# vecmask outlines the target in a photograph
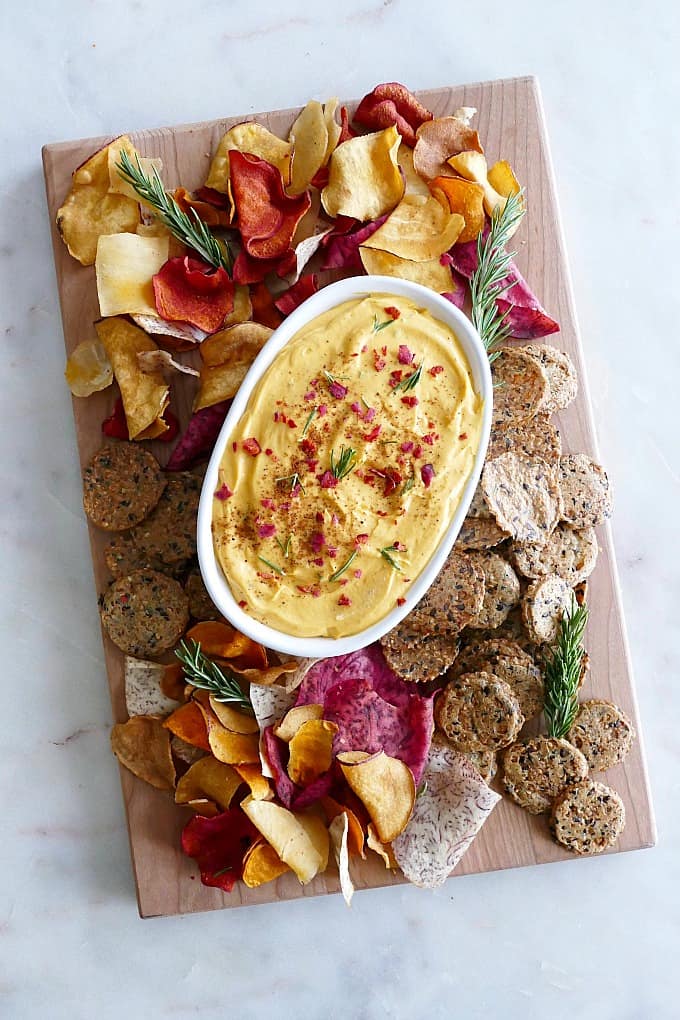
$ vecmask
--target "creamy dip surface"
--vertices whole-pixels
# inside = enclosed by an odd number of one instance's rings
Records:
[[[372,295],[345,302],[308,323],[289,341],[260,380],[226,446],[213,503],[213,540],[217,558],[234,596],[246,613],[274,628],[299,637],[344,637],[374,625],[398,604],[433,555],[456,510],[473,466],[481,435],[483,401],[475,391],[468,362],[453,330],[407,299],[390,295]]]

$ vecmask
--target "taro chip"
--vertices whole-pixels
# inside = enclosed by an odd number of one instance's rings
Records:
[[[184,828],[180,839],[183,852],[197,861],[203,884],[219,888],[228,893],[242,876],[244,857],[250,846],[259,840],[259,832],[240,808],[236,807],[222,813],[213,818],[194,816]]]
[[[485,224],[485,215],[483,202],[484,190],[479,184],[456,177],[439,177],[430,182],[430,188],[433,196],[437,198],[441,195],[446,207],[453,213],[459,214],[464,217],[465,225],[457,240],[457,244],[469,242],[477,238],[484,228]]]
[[[186,428],[172,454],[166,466],[166,471],[185,471],[193,467],[203,459],[208,457],[212,451],[223,424],[229,407],[229,402],[225,401],[218,404],[194,413],[190,419]]]
[[[113,370],[105,350],[98,338],[83,341],[77,345],[68,357],[64,374],[71,393],[78,397],[85,397],[108,388],[113,383]]]
[[[450,267],[446,264],[442,264],[439,258],[418,262],[408,259],[404,259],[386,252],[365,247],[360,247],[360,252],[362,264],[367,273],[387,276],[407,280],[418,283],[438,293],[450,292],[454,285]]]
[[[101,236],[98,241],[95,264],[97,290],[101,316],[110,316],[129,314],[156,314],[152,279],[168,260],[169,243],[167,238],[144,237],[131,233],[120,233]]]
[[[380,840],[384,843],[390,843],[405,829],[411,814],[415,800],[415,784],[413,775],[408,766],[398,759],[390,757],[382,751],[370,756],[357,752],[350,751],[337,755],[340,766],[350,788],[359,798],[367,809]]]
[[[168,260],[153,277],[153,289],[155,301],[155,309],[160,317],[166,320],[187,322],[209,333],[214,333],[223,325],[226,315],[234,309],[234,284],[222,266],[216,269],[199,259],[186,256]]]
[[[307,787],[330,769],[332,762],[332,746],[337,727],[334,723],[321,719],[311,719],[301,725],[289,743],[288,775],[296,785]]]
[[[230,156],[232,193],[238,217],[238,226],[245,249],[252,257],[269,259],[280,257],[289,249],[298,224],[310,206],[309,196],[305,193],[298,196],[289,196],[285,194],[281,175],[277,168],[262,160],[233,150]]]
[[[373,130],[395,126],[407,146],[413,147],[416,143],[416,131],[424,122],[432,120],[433,116],[405,86],[396,82],[380,84],[361,100],[354,115],[355,122]]]
[[[108,150],[106,146],[97,152],[74,172],[70,191],[56,215],[56,226],[71,255],[84,265],[92,265],[95,261],[98,240],[101,235],[115,234],[135,231],[140,221],[139,202],[124,195],[109,194],[110,182],[108,164]]]
[[[211,746],[208,739],[207,725],[202,712],[198,704],[193,702],[188,702],[177,709],[163,722],[163,726],[176,736],[180,738],[185,742],[206,752],[211,752]]]
[[[190,350],[207,337],[207,333],[187,323],[175,322],[167,322],[154,313],[153,315],[135,314],[130,315],[134,323],[152,336],[161,336],[165,338],[163,342],[177,350]]]
[[[363,247],[389,252],[398,257],[415,261],[425,261],[437,258],[453,246],[465,225],[464,217],[446,210],[433,196],[411,195],[405,196],[383,225],[363,243]]]
[[[285,181],[289,181],[291,153],[291,145],[273,134],[265,127],[257,123],[249,122],[235,125],[223,137],[213,158],[206,183],[206,187],[222,193],[227,193],[230,174],[230,162],[229,153],[234,150],[258,157],[277,168]]]
[[[259,832],[275,850],[281,860],[293,870],[302,884],[306,884],[312,880],[316,874],[325,869],[328,857],[328,832],[318,818],[296,814],[270,801],[256,800],[248,796],[241,804],[241,808]],[[325,855],[324,852],[324,837],[325,833]]]
[[[264,840],[260,840],[249,849],[244,859],[242,876],[244,884],[250,888],[256,888],[279,877],[292,869],[280,859],[274,848]]]
[[[179,702],[167,696],[164,692],[161,685],[165,670],[165,666],[159,663],[125,656],[124,672],[126,708],[129,716],[165,716],[177,708]]]
[[[295,284],[282,294],[274,301],[277,308],[282,314],[287,316],[308,298],[318,291],[318,280],[317,275],[309,273],[302,276]]]
[[[328,129],[322,105],[314,100],[310,100],[292,125],[289,138],[292,148],[290,183],[288,189],[289,194],[296,195],[306,191],[314,177],[327,160],[326,155],[329,143]]]
[[[214,802],[222,812],[228,810],[237,791],[243,783],[242,777],[230,766],[218,761],[209,754],[194,763],[179,780],[175,792],[175,803],[180,804],[188,804],[193,801],[206,800]]]
[[[354,886],[351,879],[349,867],[349,854],[348,845],[349,823],[348,815],[344,811],[335,817],[329,827],[329,835],[339,873],[341,890],[347,906],[351,906],[351,902],[354,891]]]
[[[321,805],[330,823],[338,816],[344,813],[348,820],[348,848],[350,855],[361,856],[364,860],[366,856],[364,848],[365,837],[363,828],[356,814],[349,807],[329,796],[321,798]]]
[[[383,131],[350,139],[337,147],[331,157],[329,168],[329,183],[323,190],[321,198],[325,210],[332,218],[340,215],[351,216],[363,222],[376,219],[393,209],[404,195],[404,183],[397,160],[400,137],[393,126]]]
[[[418,886],[432,889],[441,886],[467,850],[494,807],[501,797],[487,786],[477,771],[465,757],[443,741],[437,740],[433,743],[423,782],[408,825],[392,844],[395,857],[406,878]]]
[[[368,848],[377,854],[382,859],[386,869],[397,869],[398,865],[391,844],[386,844],[380,841],[379,837],[373,824],[369,823],[367,830],[367,844]]]
[[[297,282],[306,266],[314,256],[322,244],[327,235],[332,231],[330,227],[326,229],[305,238],[298,243],[293,251],[295,262],[290,271],[285,274],[285,278],[289,284],[293,285]]]
[[[140,715],[130,718],[127,722],[114,725],[111,732],[111,745],[113,753],[121,764],[136,776],[158,789],[170,790],[175,786],[175,769],[172,759],[170,744],[170,735],[158,718]]]
[[[249,786],[253,799],[258,800],[268,800],[273,799],[274,793],[268,780],[264,775],[259,765],[255,764],[241,764],[233,766],[235,770],[244,782]]]
[[[415,170],[424,180],[428,181],[441,176],[450,177],[454,175],[448,161],[453,156],[467,150],[472,150],[478,153],[483,152],[478,133],[463,120],[454,116],[435,119],[425,123],[418,129],[417,140],[413,155]]]
[[[109,180],[109,194],[124,195],[139,204],[141,198],[129,182],[121,176],[117,165],[120,161],[122,151],[126,152],[135,166],[138,162],[141,169],[147,176],[153,179],[154,171],[160,176],[163,168],[163,164],[161,158],[154,158],[144,157],[139,154],[127,136],[123,135],[111,142],[107,148],[107,156]]]
[[[279,724],[274,726],[274,735],[279,739],[287,743],[291,741],[298,731],[300,727],[310,721],[314,721],[321,720],[323,716],[323,705],[319,704],[305,704],[289,710]]]
[[[276,721],[284,716],[288,709],[292,707],[296,699],[296,695],[275,684],[264,686],[257,683],[251,683],[250,690],[250,697],[254,713],[260,729],[260,759],[263,775],[273,779],[273,775],[266,756],[263,752],[263,735],[266,728],[273,725]]]
[[[111,317],[95,322],[95,329],[109,359],[121,393],[130,439],[152,438],[167,430],[167,424],[162,420],[169,401],[169,388],[160,372],[144,373],[138,365],[137,356],[140,352],[156,350],[156,345],[146,333],[123,318]]]

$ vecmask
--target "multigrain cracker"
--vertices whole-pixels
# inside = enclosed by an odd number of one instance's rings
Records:
[[[171,474],[164,492],[153,512],[130,532],[130,537],[144,556],[156,558],[165,563],[176,563],[187,559],[196,554],[196,523],[201,487],[201,480],[192,474],[179,472]]]
[[[407,620],[403,622],[379,640],[387,663],[397,674],[407,681],[425,683],[433,680],[444,672],[455,659],[459,648],[458,634],[423,635],[408,629]]]
[[[541,671],[529,654],[518,645],[499,640],[494,648],[493,642],[488,642],[480,648],[475,661],[475,669],[491,673],[501,679],[509,685],[516,697],[525,720],[532,719],[542,711],[544,702],[544,683]]]
[[[484,596],[482,605],[474,618],[467,625],[472,628],[496,628],[507,618],[509,611],[520,601],[520,583],[512,567],[503,557],[493,552],[476,552],[470,554],[470,559],[484,573]]]
[[[489,507],[486,501],[480,485],[478,484],[473,495],[467,515],[468,517],[490,519],[492,515]]]
[[[468,515],[464,520],[455,544],[457,548],[464,550],[483,550],[493,548],[508,538],[508,533],[502,530],[492,517],[475,517]]]
[[[104,557],[107,567],[114,578],[120,578],[133,571],[141,569],[157,571],[171,577],[180,578],[189,565],[189,561],[185,560],[170,564],[166,563],[159,557],[152,554],[147,554],[145,550],[139,548],[129,533],[117,534],[104,549]]]
[[[554,798],[567,786],[585,778],[588,773],[587,761],[582,753],[565,739],[539,736],[519,741],[506,749],[501,756],[504,784],[508,793],[517,804],[533,814],[539,814],[548,811]]]
[[[492,374],[494,386],[493,417],[494,425],[527,421],[543,411],[550,392],[547,375],[537,360],[517,349],[504,348],[501,356],[493,363]]]
[[[511,560],[518,571],[526,577],[533,579],[550,574],[555,574],[561,577],[573,587],[586,579],[592,572],[595,566],[598,553],[598,544],[596,534],[592,527],[577,529],[565,523],[559,523],[546,543],[513,543],[511,549]]]
[[[485,460],[490,461],[503,454],[509,452],[522,454],[530,459],[538,457],[547,463],[554,464],[558,462],[562,454],[562,449],[560,435],[557,429],[545,414],[541,413],[528,422],[500,424],[493,424]]]
[[[435,705],[435,721],[456,749],[463,752],[490,749],[494,750],[506,746],[515,740],[524,722],[518,701],[508,685],[490,673],[478,672],[463,675],[448,683],[437,699]]]
[[[578,528],[600,525],[612,515],[612,500],[610,484],[604,469],[584,453],[564,455],[560,460],[559,469],[559,481],[562,499],[562,519]]]
[[[575,720],[567,737],[584,755],[591,771],[600,772],[612,767],[624,760],[629,751],[635,736],[632,723],[619,707],[608,701],[599,699],[591,699],[581,703]]]
[[[573,600],[573,590],[566,581],[556,575],[548,575],[533,582],[528,587],[522,599],[523,620],[530,638],[537,644],[552,644],[556,639],[563,614],[571,608]]]
[[[537,543],[546,542],[554,530],[560,515],[560,490],[556,469],[540,459],[529,458],[522,454],[506,453],[487,463],[482,474],[482,488],[488,504],[499,526],[513,537],[515,541]]]
[[[123,651],[138,658],[158,656],[172,647],[183,633],[189,618],[187,597],[178,582],[157,572],[139,570],[115,581],[103,596],[101,610],[102,623],[112,641]]]
[[[136,445],[129,443],[108,444],[98,451],[83,471],[83,502],[85,513],[96,526],[109,531],[122,531],[142,521],[158,502],[166,486],[166,481],[158,463],[152,454]]]
[[[465,673],[476,672],[481,668],[478,664],[498,654],[512,655],[522,650],[516,642],[502,637],[486,637],[487,632],[471,630],[469,639],[456,658],[451,671],[451,678]],[[492,630],[490,634],[496,634]]]
[[[575,366],[567,354],[548,344],[525,345],[520,350],[532,357],[541,365],[548,379],[549,393],[543,408],[544,413],[552,413],[558,410],[566,408],[576,397],[578,390],[578,381]]]
[[[198,571],[194,571],[188,577],[184,587],[189,601],[189,611],[192,618],[199,621],[216,620],[220,619],[220,614],[211,599],[206,588],[201,575]]]
[[[484,596],[484,575],[474,560],[461,551],[453,550],[436,579],[407,619],[408,630],[426,635],[457,635],[480,611]]]
[[[567,849],[577,854],[600,853],[616,842],[625,826],[625,807],[619,795],[612,789],[601,783],[588,779],[584,780],[565,789],[555,800],[551,810],[550,826],[556,840]]]

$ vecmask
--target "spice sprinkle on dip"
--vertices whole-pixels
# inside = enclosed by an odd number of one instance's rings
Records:
[[[213,501],[213,539],[216,556],[233,594],[245,612],[273,628],[298,637],[345,637],[372,626],[397,606],[432,556],[452,520],[472,470],[481,435],[483,400],[474,390],[470,366],[453,330],[405,297],[371,295],[348,301],[320,315],[297,332],[264,373],[226,444]]]

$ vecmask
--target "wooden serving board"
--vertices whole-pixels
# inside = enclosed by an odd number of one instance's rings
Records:
[[[418,98],[437,115],[451,114],[459,105],[478,108],[477,126],[491,164],[500,157],[509,160],[526,188],[529,212],[514,241],[519,247],[517,263],[550,314],[561,323],[561,333],[547,339],[570,354],[577,367],[580,383],[578,399],[558,418],[565,451],[598,453],[542,111],[537,82],[531,78],[516,78],[422,92]],[[140,914],[147,917],[270,902],[339,891],[337,875],[332,869],[303,888],[291,873],[252,891],[239,884],[230,895],[200,885],[194,862],[181,855],[178,836],[188,814],[165,795],[120,769]],[[655,843],[655,830],[610,531],[609,527],[599,529],[601,553],[589,586],[590,622],[586,639],[592,666],[582,694],[610,699],[620,705],[635,722],[638,737],[626,762],[600,777],[618,791],[626,805],[627,825],[613,852],[649,847]],[[93,267],[85,268],[70,257],[54,225],[55,215],[68,190],[73,170],[108,139],[91,139],[47,145],[42,153],[66,348],[69,352],[78,342],[93,335],[92,323],[99,315]],[[212,153],[225,130],[244,119],[256,119],[284,138],[299,110],[285,111],[133,133],[131,139],[142,154],[163,158],[165,186],[195,188],[204,182]],[[455,873],[470,874],[571,858],[550,839],[544,818],[531,816],[505,798],[497,807]],[[72,402],[82,465],[102,445],[101,422],[110,411],[114,399],[110,391]],[[114,719],[126,719],[122,670],[123,656],[104,633],[103,638]],[[372,853],[370,862],[353,861],[353,879],[358,889],[402,883]],[[90,537],[97,592],[103,592],[110,582],[101,552],[108,537],[90,526]],[[189,386],[173,397],[172,409],[185,425],[193,395]],[[158,442],[153,451],[164,461],[171,451]]]

